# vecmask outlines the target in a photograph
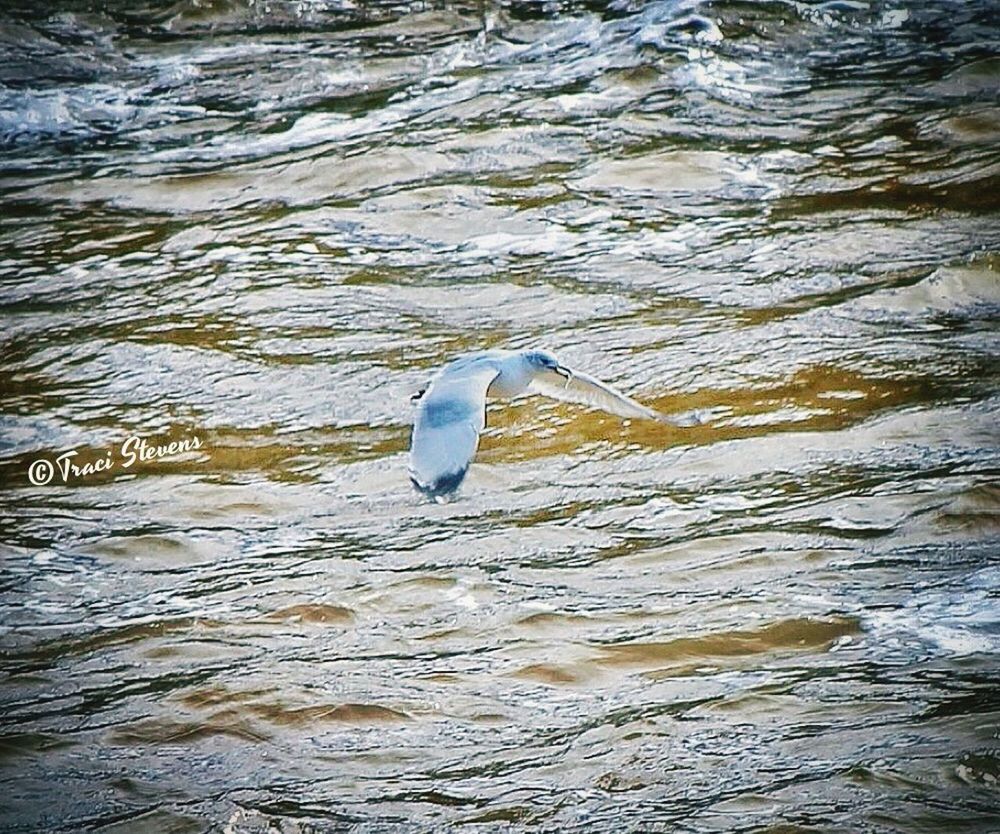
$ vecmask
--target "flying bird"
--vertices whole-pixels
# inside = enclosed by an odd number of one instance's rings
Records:
[[[464,355],[447,364],[434,375],[426,387],[414,396],[419,405],[411,438],[409,469],[410,479],[416,489],[431,498],[442,500],[456,491],[462,482],[478,446],[479,436],[485,425],[486,397],[512,398],[525,393],[538,393],[564,401],[593,406],[626,418],[639,418],[676,424],[680,423],[640,403],[593,377],[565,366],[551,353],[541,350],[491,350]]]

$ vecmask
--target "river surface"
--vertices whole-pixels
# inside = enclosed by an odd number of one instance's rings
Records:
[[[13,832],[426,832],[984,832],[1000,830],[1000,33],[995,2],[420,2],[180,0],[172,4],[7,2],[0,13],[0,427],[1,829]],[[692,426],[651,425],[535,398],[491,404],[478,458],[456,501],[436,505],[413,492],[405,475],[413,393],[446,360],[472,349],[542,347]]]

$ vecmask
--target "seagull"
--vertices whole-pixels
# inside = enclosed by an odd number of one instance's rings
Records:
[[[512,398],[525,393],[539,393],[559,400],[592,406],[626,418],[639,418],[681,425],[678,421],[647,407],[588,374],[568,368],[549,351],[534,350],[489,350],[460,356],[441,368],[424,388],[412,397],[420,402],[411,437],[409,473],[414,488],[428,497],[441,501],[456,492],[463,480],[478,446],[479,436],[485,425],[486,397]]]

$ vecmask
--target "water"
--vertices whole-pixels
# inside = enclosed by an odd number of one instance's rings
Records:
[[[164,9],[132,4],[9,4],[0,21],[2,384],[2,828],[12,831],[429,831],[769,831],[976,832],[1000,829],[1000,573],[998,87],[997,7],[990,3],[448,3],[178,2]],[[701,414],[701,425],[673,429],[532,399],[490,408],[480,453],[458,501],[430,505],[410,490],[405,473],[412,394],[434,368],[464,350],[541,345],[665,412]],[[127,438],[181,451],[127,466]]]

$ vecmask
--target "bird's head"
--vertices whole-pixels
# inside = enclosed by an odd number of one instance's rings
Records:
[[[533,368],[539,371],[551,371],[563,376],[568,382],[572,377],[572,373],[568,368],[561,364],[557,358],[550,352],[541,350],[533,350],[525,353],[525,359]]]

